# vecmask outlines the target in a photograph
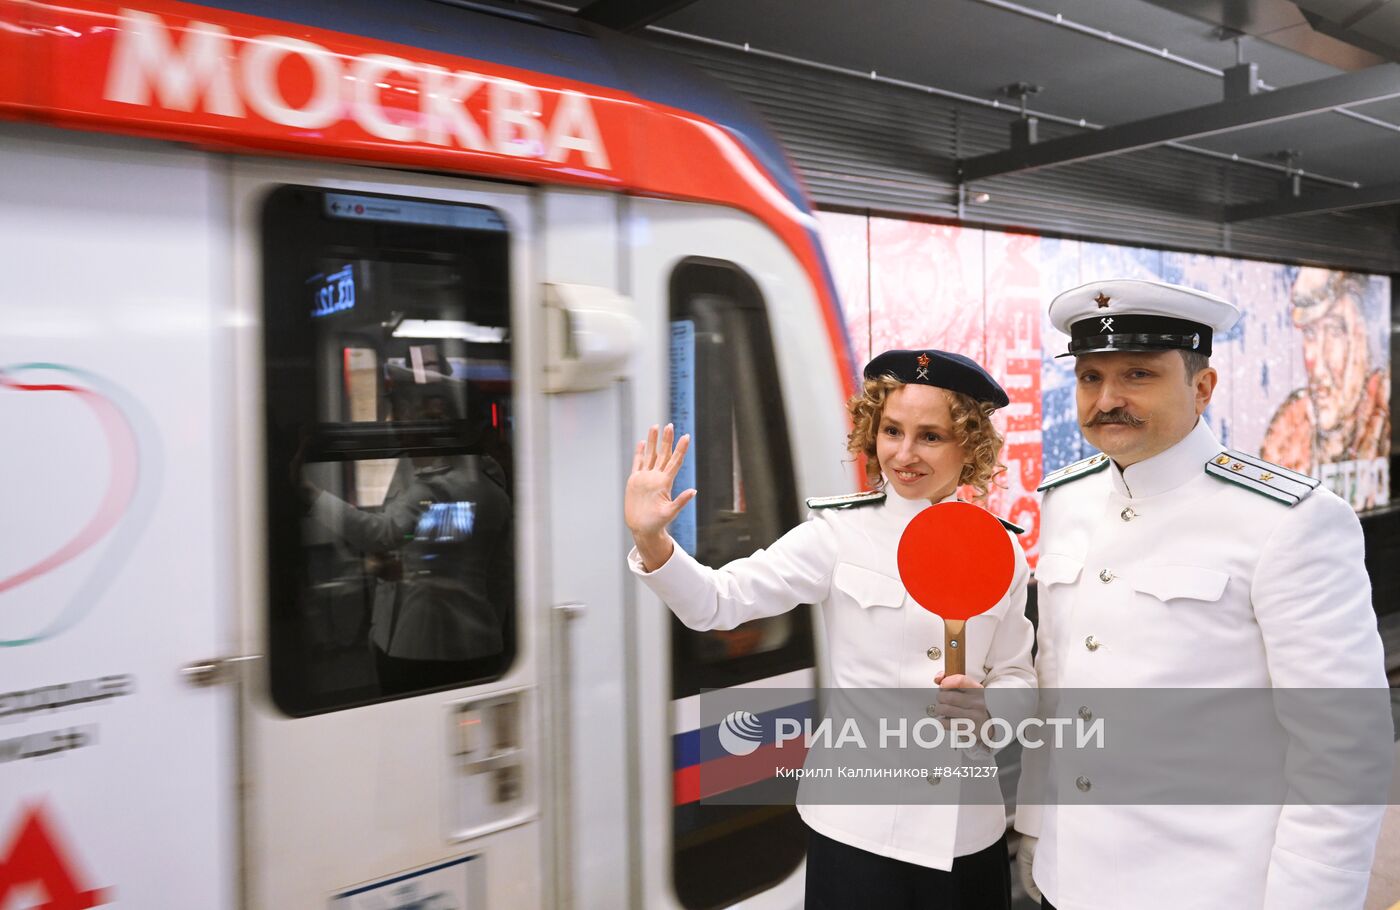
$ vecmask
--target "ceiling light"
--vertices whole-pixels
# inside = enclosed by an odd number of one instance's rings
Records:
[[[443,320],[403,319],[393,331],[393,336],[400,338],[426,338],[457,339],[468,342],[481,343],[502,343],[507,339],[508,331],[503,327],[485,326],[463,321]]]

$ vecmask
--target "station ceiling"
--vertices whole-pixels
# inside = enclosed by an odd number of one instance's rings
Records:
[[[1222,208],[1221,221],[1287,217],[1294,209],[1332,211],[1400,204],[1400,62],[1400,0],[1113,0],[609,0],[542,4],[629,32],[750,51],[882,83],[893,92],[930,88],[1006,106],[1008,128],[1020,109],[1044,122],[1073,123],[1076,135],[1038,143],[1013,154],[964,162],[969,181],[993,168],[1057,167],[1084,154],[1133,155],[1173,137],[1186,146],[1239,157],[1243,166],[1274,171],[1279,175],[1280,198]],[[1246,70],[1229,71],[1240,64],[1254,64],[1257,79],[1251,96]]]

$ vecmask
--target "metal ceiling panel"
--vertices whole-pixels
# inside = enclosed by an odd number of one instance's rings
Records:
[[[1147,0],[1158,6],[1254,37],[1342,70],[1362,69],[1379,64],[1386,59],[1314,30],[1293,0]]]
[[[1066,117],[1115,122],[1217,101],[1221,97],[1218,77],[1146,58],[1142,54],[971,0],[892,0],[873,3],[862,0],[821,0],[818,10],[810,3],[769,0],[707,0],[660,22],[665,27],[842,67],[884,75],[992,100],[1007,83],[1023,81],[1045,88],[1033,101],[1036,108]],[[1221,63],[1233,62],[1233,47],[1210,43]],[[1152,80],[1140,78],[1145,62],[1151,62]],[[1123,92],[1123,86],[1141,84],[1141,91]],[[1148,13],[1168,17],[1165,11],[1142,7]],[[1190,22],[1204,33],[1209,28]]]
[[[1296,4],[1311,26],[1316,30],[1375,54],[1394,60],[1400,60],[1400,8],[1388,0],[1295,0]]]
[[[1400,132],[1382,130],[1358,121],[1336,116],[1327,116],[1316,119],[1311,130],[1299,130],[1296,123],[1288,122],[1251,129],[1247,133],[1222,135],[1193,141],[1192,145],[1259,158],[1268,158],[1286,150],[1298,151],[1297,165],[1306,172],[1330,166],[1333,173],[1341,173],[1363,184],[1391,182],[1398,177],[1396,156],[1400,149]],[[1340,170],[1339,163],[1345,160],[1345,170]],[[1306,184],[1310,189],[1322,187]]]
[[[1098,130],[1013,148],[964,161],[962,172],[967,181],[1018,171],[1025,171],[1131,152],[1174,141],[1181,141],[1314,115],[1336,107],[1400,97],[1400,65],[1387,64],[1373,68],[1334,76],[1322,80],[1117,125]]]
[[[1105,126],[1219,102],[1223,97],[1222,71],[1236,63],[1236,54],[1257,65],[1261,80],[1271,88],[1313,82],[1342,72],[1335,66],[1254,37],[1223,41],[1216,21],[1230,14],[1259,29],[1296,27],[1303,17],[1287,0],[1120,0],[823,0],[705,0],[657,23],[669,31],[783,55],[815,65],[848,69],[1008,104],[997,90],[1019,81],[1042,87],[1028,102],[1034,113]],[[1306,171],[1338,186],[1356,182],[1400,180],[1400,159],[1386,147],[1400,132],[1400,103],[1388,102],[1358,107],[1364,116],[1382,120],[1364,127],[1375,132],[1367,138],[1351,128],[1362,121],[1350,113],[1325,113],[1255,141],[1250,130],[1198,144],[1246,158],[1287,149],[1303,150]]]
[[[695,0],[592,0],[577,10],[576,15],[587,21],[623,32],[634,32],[690,4]]]
[[[931,217],[1128,244],[1185,249],[1228,255],[1293,260],[1376,271],[1400,271],[1395,219],[1389,210],[1281,218],[1231,225],[1221,222],[1221,206],[1272,199],[1278,194],[1281,176],[1167,148],[977,182],[971,189],[989,194],[983,204],[960,198],[955,179],[955,159],[1005,148],[1010,114],[794,64],[676,39],[654,38],[657,44],[718,77],[758,107],[784,141],[815,202],[822,207],[913,217]],[[1041,131],[1046,140],[1078,130],[1046,122]]]
[[[1297,197],[1285,197],[1265,202],[1230,206],[1225,213],[1225,220],[1232,223],[1267,218],[1322,212],[1338,212],[1400,203],[1400,183],[1369,186],[1363,189],[1347,190],[1335,190],[1307,193]]]

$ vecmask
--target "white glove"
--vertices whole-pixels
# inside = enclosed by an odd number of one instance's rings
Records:
[[[1017,851],[1017,864],[1021,882],[1026,892],[1033,900],[1040,901],[1042,896],[1035,884],[1032,875],[1032,869],[1038,838],[1022,834],[1019,840],[1019,845]]]

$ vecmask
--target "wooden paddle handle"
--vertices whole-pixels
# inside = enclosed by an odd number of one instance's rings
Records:
[[[965,661],[966,643],[964,639],[965,620],[944,620],[945,632],[944,665],[945,677],[957,674],[965,674]]]

